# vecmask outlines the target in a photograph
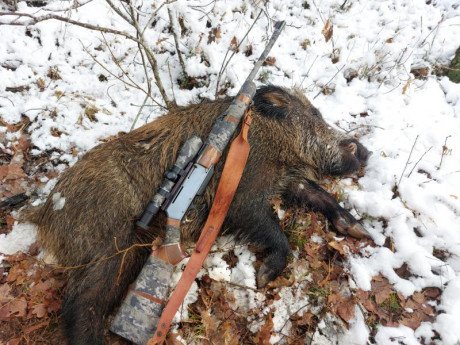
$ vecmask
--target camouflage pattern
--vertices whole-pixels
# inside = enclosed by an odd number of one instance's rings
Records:
[[[164,304],[160,304],[133,292],[138,291],[164,301],[167,296],[169,283],[173,272],[174,266],[155,257],[150,256],[136,280],[129,291],[125,299],[122,303],[111,325],[110,330],[115,333],[139,345],[145,345],[154,334],[159,319],[164,308]]]

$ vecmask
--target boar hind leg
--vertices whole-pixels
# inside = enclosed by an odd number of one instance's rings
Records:
[[[310,207],[312,210],[321,212],[330,220],[336,229],[336,230],[345,235],[350,235],[358,238],[369,237],[369,233],[365,230],[349,212],[342,208],[334,198],[326,191],[313,181],[309,180],[292,178],[285,186],[286,189],[282,192],[283,199],[287,205],[306,206]]]
[[[81,268],[70,272],[70,276],[67,287],[67,292],[63,299],[63,303],[61,307],[61,318],[65,337],[68,345],[103,345],[103,332],[105,324],[105,318],[121,300],[123,295],[129,284],[141,270],[143,260],[139,256],[144,254],[139,251],[135,254],[133,253],[126,255],[121,272],[120,279],[117,279],[119,274],[121,260],[120,256]],[[135,255],[138,256],[136,262]]]
[[[257,281],[258,287],[261,288],[274,279],[281,273],[286,264],[287,256],[289,252],[289,244],[286,236],[281,229],[278,218],[274,214],[272,206],[267,202],[265,197],[251,195],[246,197],[244,203],[236,199],[234,204],[241,206],[231,209],[226,226],[230,227],[234,229],[238,229],[237,237],[262,249],[265,256],[263,263],[258,272]]]

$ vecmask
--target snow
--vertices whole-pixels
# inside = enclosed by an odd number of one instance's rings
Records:
[[[220,87],[230,81],[229,96],[236,93],[264,47],[274,20],[287,20],[285,30],[270,54],[276,61],[274,67],[263,67],[262,71],[269,71],[268,83],[301,88],[331,125],[361,136],[361,142],[373,151],[365,176],[359,179],[359,188],[346,187],[345,207],[365,216],[364,225],[371,234],[377,247],[363,248],[362,253],[349,258],[347,265],[353,287],[369,290],[372,277],[381,273],[406,297],[426,287],[439,287],[442,291],[435,322],[425,322],[415,331],[403,326],[395,328],[380,327],[375,338],[376,344],[419,344],[421,339],[431,339],[436,331],[440,336],[439,344],[455,344],[460,341],[460,139],[460,85],[431,73],[426,80],[414,79],[411,68],[427,67],[431,70],[448,64],[459,44],[460,30],[460,7],[457,0],[369,1],[328,0],[319,2],[295,0],[274,0],[265,4],[263,13],[222,76]],[[146,79],[134,42],[109,34],[104,35],[58,21],[44,21],[30,27],[30,34],[25,35],[25,27],[0,25],[0,117],[7,123],[17,123],[26,115],[31,121],[28,131],[34,146],[30,154],[37,155],[48,152],[72,166],[78,158],[71,153],[74,148],[80,155],[100,143],[101,139],[129,130],[146,96],[126,78],[127,84],[122,83],[93,60],[96,59],[117,77],[123,78],[123,74],[113,61],[112,53],[135,82],[146,90]],[[182,106],[203,97],[214,98],[217,76],[233,36],[241,40],[259,12],[256,3],[237,0],[211,2],[199,11],[193,5],[202,6],[202,2],[179,0],[170,5],[174,13],[182,16],[189,33],[180,40],[189,76],[209,76],[204,86],[190,90],[180,90],[176,82],[181,72],[174,50],[174,43],[168,31],[169,19],[165,5],[159,12],[156,28],[146,30],[146,38],[159,59],[160,72],[167,94]],[[255,288],[254,255],[244,247],[235,247],[234,253],[240,259],[235,267],[229,268],[218,251],[211,255],[202,271],[213,279]],[[101,0],[94,0],[76,10],[61,12],[74,19],[133,33],[132,29]],[[6,254],[25,251],[35,239],[35,230],[29,224],[15,224],[10,235],[0,235],[0,252]],[[280,330],[294,309],[309,302],[283,288],[281,298],[272,305],[279,312],[274,318],[274,329]],[[365,344],[369,333],[358,313],[343,343]],[[229,290],[241,297],[241,303],[251,306],[264,301],[258,292],[230,286]],[[152,120],[165,111],[149,100],[135,127]],[[329,17],[335,27],[332,41],[326,42],[320,31]],[[208,44],[207,21],[221,30],[221,37]],[[18,11],[40,15],[47,13],[46,9],[32,8],[21,0]],[[195,282],[180,317],[187,318],[187,304],[196,300],[197,287]],[[412,277],[402,279],[394,271],[406,263]],[[95,106],[98,110],[95,123],[85,116],[85,108]],[[43,197],[49,194],[57,179],[51,179],[39,193]],[[61,79],[53,80],[46,76],[51,66],[58,69]],[[65,197],[54,195],[54,209],[64,208]],[[13,93],[2,90],[23,85],[31,86],[29,90]],[[68,2],[51,2],[47,8],[66,9]],[[434,249],[446,252],[445,262],[432,255]],[[393,238],[394,252],[383,246],[387,237]],[[253,54],[248,58],[244,55],[247,45],[253,45]],[[154,99],[162,103],[158,90],[153,86]],[[325,96],[321,91],[326,84],[333,92]],[[330,58],[334,48],[339,60],[334,64]],[[49,134],[52,129],[62,131],[60,138]],[[62,172],[68,165],[60,164],[55,170]],[[142,11],[149,12],[150,3],[144,3]],[[45,88],[40,91],[40,80],[45,81]],[[395,184],[400,195],[394,197]],[[254,320],[252,330],[260,328]],[[108,81],[98,80],[102,73]],[[300,45],[309,40],[305,50]]]
[[[33,244],[36,240],[36,230],[34,225],[27,223],[21,223],[15,222],[12,231],[8,234],[0,234],[0,264],[3,258],[1,254],[9,255],[14,254],[18,252],[27,252],[31,244]]]

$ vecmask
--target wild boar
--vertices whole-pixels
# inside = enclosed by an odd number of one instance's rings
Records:
[[[180,147],[189,136],[194,135],[206,138],[215,120],[225,112],[231,100],[226,99],[176,108],[152,122],[114,140],[95,147],[64,173],[44,204],[32,217],[38,226],[40,239],[47,250],[54,254],[61,265],[75,268],[68,270],[69,280],[61,311],[65,336],[69,344],[102,344],[104,320],[120,302],[126,289],[139,273],[150,251],[148,246],[135,246],[126,252],[126,256],[114,254],[135,244],[150,244],[157,236],[165,233],[164,215],[158,215],[149,231],[141,230],[135,223],[163,179],[163,174],[173,163]],[[324,121],[319,111],[297,90],[289,90],[274,86],[266,86],[258,89],[253,101],[253,119],[248,138],[251,151],[242,179],[223,226],[239,240],[258,246],[264,251],[265,258],[256,278],[260,288],[278,276],[285,266],[289,250],[288,241],[269,202],[275,195],[280,195],[285,205],[306,206],[323,213],[340,233],[363,237],[369,235],[351,214],[340,206],[335,199],[316,183],[324,174],[343,175],[355,172],[365,166],[370,152],[355,139],[332,128]],[[223,158],[216,167],[216,171],[204,194],[196,198],[182,228],[183,240],[196,239],[206,219],[223,165]]]

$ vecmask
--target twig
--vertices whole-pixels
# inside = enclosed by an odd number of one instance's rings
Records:
[[[171,73],[169,61],[168,59],[168,65],[167,63],[169,76],[170,77],[171,87],[172,94],[173,96],[173,100],[174,104],[177,104],[176,101],[174,90],[174,84]]]
[[[420,158],[415,164],[411,170],[407,177],[409,178],[414,170],[418,164],[423,158],[432,148],[431,146],[427,151],[424,152]]]
[[[413,151],[419,136],[418,134],[417,136],[412,147],[409,155],[404,168],[402,172],[399,180],[397,184],[397,186],[398,188],[403,177],[403,175],[409,163],[409,161],[411,157]]]
[[[122,12],[121,13],[120,9],[115,6],[111,0],[106,0],[107,4],[121,17],[127,22],[131,25],[133,25],[132,21]]]
[[[182,54],[179,48],[179,39],[176,31],[176,27],[174,19],[172,14],[171,7],[168,7],[168,14],[170,22],[172,32],[175,44],[175,48],[178,56],[179,62],[182,68],[182,72],[185,78],[187,78],[186,67],[183,59]]]
[[[449,137],[450,139],[451,135],[450,135],[445,138],[445,142],[442,148],[442,153],[440,163],[438,169],[439,171],[441,168],[444,156],[447,154],[448,150],[447,145],[447,141]]]
[[[136,83],[132,84],[116,75],[94,57],[87,49],[84,45],[83,42],[80,41],[81,44],[86,53],[99,65],[106,71],[115,78],[125,84],[141,91],[150,97],[154,103],[163,108],[166,108],[153,98],[150,94],[137,84]],[[124,75],[126,75],[125,72]],[[113,98],[112,101],[113,103]]]
[[[31,21],[26,23],[19,23],[14,21],[20,18],[17,18],[11,22],[6,23],[4,22],[0,22],[0,25],[24,26],[29,25],[33,25],[43,21],[54,19],[55,20],[66,22],[72,24],[89,29],[106,33],[110,33],[120,35],[136,42],[140,42],[135,37],[126,32],[109,28],[92,25],[93,24],[79,22],[68,18],[53,14],[47,14],[43,16],[39,17],[35,17],[32,15],[25,13],[18,13],[0,12],[0,16],[11,16],[24,17],[31,18]]]
[[[144,28],[141,33],[143,35],[146,29],[152,24],[154,20],[156,15],[165,4],[169,4],[173,3],[178,0],[173,0],[168,2],[168,1],[163,2],[156,10],[156,11],[153,12]]]
[[[146,95],[142,104],[138,111],[138,112],[131,126],[130,131],[132,131],[133,130],[138,119],[142,111],[146,104],[147,100],[149,97],[149,95]]]
[[[138,41],[140,42],[147,56],[147,58],[152,68],[156,84],[163,99],[167,107],[171,106],[170,105],[170,101],[167,96],[160,77],[159,72],[158,65],[157,61],[152,52],[146,43],[143,34],[144,31],[141,31],[139,24],[136,18],[134,9],[131,3],[129,3],[129,7],[131,19],[139,37]]]
[[[344,69],[345,65],[343,65],[334,75],[322,88],[323,89],[319,91],[317,95],[313,98],[313,100],[317,98],[328,84]]]
[[[230,47],[228,48],[225,56],[220,70],[218,76],[217,80],[215,96],[217,97],[220,81],[223,71],[225,71],[228,65],[232,58],[238,50],[240,46],[245,39],[248,35],[256,23],[263,12],[262,10],[261,10],[255,19],[253,23],[244,36],[240,41],[236,48],[234,50],[232,54],[229,58],[225,64],[225,61],[229,51]]]
[[[311,69],[315,63],[318,57],[318,55],[317,55],[311,65],[303,79],[299,87],[300,88],[301,88],[305,80],[309,74],[309,73]]]

